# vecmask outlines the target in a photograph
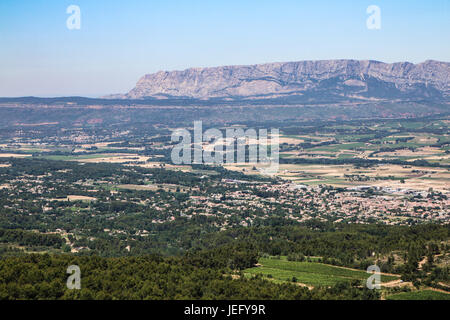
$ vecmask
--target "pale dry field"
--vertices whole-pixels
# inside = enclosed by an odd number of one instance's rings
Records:
[[[31,157],[31,154],[23,154],[7,153],[0,153],[0,158],[20,158]]]
[[[418,143],[429,144],[433,144],[437,142],[438,140],[438,139],[434,137],[424,136],[417,136],[411,141]]]
[[[415,151],[414,152],[408,149],[394,150],[396,151],[390,152],[382,152],[377,154],[377,157],[382,157],[386,156],[391,157],[413,157],[422,158],[428,156],[445,156],[445,155],[444,151],[438,148],[434,147],[421,147],[423,148],[419,148]]]
[[[41,123],[28,123],[30,124],[22,123],[16,123],[13,125],[18,126],[40,126],[55,125],[60,123],[58,122],[43,122]]]
[[[189,172],[193,171],[191,166],[187,165],[179,165],[165,164],[161,162],[147,162],[144,164],[138,164],[138,166],[145,168],[163,168],[171,170],[177,170],[185,172]]]
[[[98,199],[94,197],[75,195],[69,195],[65,198],[57,198],[47,199],[50,201],[95,201]]]
[[[96,158],[84,159],[78,159],[77,161],[81,162],[90,163],[116,163],[137,162],[143,162],[147,161],[150,157],[144,156],[140,156],[132,154],[105,154],[105,157]]]
[[[425,191],[431,188],[438,191],[446,192],[450,191],[450,173],[447,169],[411,166],[405,167],[398,165],[381,165],[370,168],[361,168],[357,169],[351,165],[314,165],[292,164],[281,164],[278,171],[275,175],[286,180],[298,183],[305,184],[312,183],[317,184],[319,183],[337,186],[351,186],[368,185],[380,187],[389,187],[393,188],[421,190]],[[352,181],[345,180],[345,175],[363,175],[370,178],[391,176],[399,180]],[[228,170],[240,171],[246,174],[258,174],[258,171],[252,170],[253,165],[249,164],[235,164],[225,166]],[[405,183],[401,183],[399,179],[404,179]],[[419,171],[413,174],[413,170]],[[262,167],[257,164],[257,168]]]
[[[147,190],[151,190],[154,191],[158,189],[158,185],[139,185],[127,184],[123,184],[121,185],[117,185],[117,188],[121,189],[136,190],[143,191]]]
[[[180,188],[181,187],[177,185],[167,184],[160,184],[140,185],[127,184],[123,184],[121,185],[117,185],[117,188],[122,189],[134,190],[143,191],[155,191],[161,188],[166,191],[175,191],[179,187],[181,192],[182,191],[186,189],[184,188]]]
[[[98,198],[86,196],[74,195],[69,195],[67,198],[68,201],[96,201],[97,199]]]
[[[299,138],[298,139],[296,138],[280,136],[279,139],[279,143],[281,144],[285,143],[290,144],[297,144],[302,143],[306,140]]]

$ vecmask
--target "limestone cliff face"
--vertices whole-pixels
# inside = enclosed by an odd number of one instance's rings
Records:
[[[423,98],[450,99],[450,63],[430,60],[419,64],[404,62],[390,64],[377,61],[335,60],[322,60],[264,64],[245,66],[228,66],[208,68],[192,68],[182,71],[160,72],[146,75],[139,80],[135,88],[120,97],[128,99],[140,99],[148,97],[164,99],[171,98],[185,98],[204,99],[217,98],[239,100],[272,98],[294,96],[307,96],[310,100],[320,96],[337,97],[350,97],[360,99],[386,99]]]

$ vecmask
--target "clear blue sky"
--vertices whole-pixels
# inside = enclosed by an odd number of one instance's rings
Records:
[[[0,0],[0,96],[62,96],[71,95],[98,96],[106,94],[128,92],[142,75],[162,70],[174,70],[194,67],[288,61],[345,58],[379,60],[389,62],[401,61],[420,62],[429,59],[450,61],[450,0],[368,0],[311,1],[221,0],[158,1],[152,0]],[[381,8],[381,30],[369,30],[366,26],[366,8],[373,3]],[[66,26],[67,15],[66,8],[73,3],[81,8],[81,30],[68,30]]]

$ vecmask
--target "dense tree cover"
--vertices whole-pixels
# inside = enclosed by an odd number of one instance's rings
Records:
[[[37,232],[33,232],[21,230],[12,230],[0,229],[0,243],[15,243],[22,246],[31,246],[29,247],[38,246],[44,246],[49,247],[60,248],[64,244],[64,240],[59,235],[55,234],[42,234]]]
[[[424,277],[428,274],[418,270],[418,261],[427,256],[448,252],[450,248],[446,243],[450,237],[450,225],[427,224],[408,227],[404,226],[340,224],[327,223],[318,221],[310,221],[302,225],[296,224],[284,224],[280,221],[275,221],[273,225],[247,228],[238,228],[204,236],[203,240],[200,245],[206,248],[214,248],[229,243],[244,243],[260,254],[277,255],[284,255],[293,260],[302,261],[304,256],[321,256],[320,262],[356,268],[365,269],[370,265],[377,264],[383,272],[394,272],[402,274],[405,280],[415,279]],[[442,274],[448,273],[448,269],[443,270],[431,265],[428,271],[434,270],[429,282],[439,279],[448,279]],[[403,258],[401,263],[394,264],[392,256],[393,252]],[[384,257],[388,259],[379,260]]]
[[[245,228],[237,228],[216,234],[205,236],[204,245],[213,247],[235,239],[256,245],[259,250],[274,255],[286,255],[292,252],[301,252],[307,255],[318,255],[326,257],[334,257],[339,258],[340,253],[346,253],[353,256],[362,258],[371,256],[372,252],[381,253],[386,253],[396,250],[407,250],[413,245],[420,247],[430,241],[441,241],[448,240],[450,236],[450,225],[425,224],[408,227],[404,226],[374,225],[338,224],[313,220],[303,223],[291,223],[278,219],[268,220],[268,225]],[[425,248],[423,248],[422,257],[425,253]]]
[[[405,281],[434,286],[441,281],[448,281],[449,270],[433,266],[433,255],[448,251],[448,246],[442,243],[449,237],[449,226],[431,225],[420,225],[409,227],[370,225],[335,224],[311,220],[301,225],[293,223],[283,225],[282,220],[274,220],[270,225],[199,234],[197,240],[190,243],[186,253],[178,257],[164,257],[157,255],[140,255],[146,250],[127,252],[123,249],[116,251],[125,257],[113,258],[102,258],[97,255],[101,252],[106,253],[115,246],[122,246],[119,241],[106,240],[97,243],[97,249],[76,255],[22,255],[11,257],[12,252],[0,259],[0,299],[7,299],[370,299],[379,298],[376,292],[359,288],[359,283],[340,284],[331,288],[319,288],[309,291],[294,284],[276,284],[259,278],[249,279],[230,277],[233,273],[240,275],[239,271],[255,265],[260,255],[288,255],[289,260],[304,260],[306,256],[321,256],[321,262],[363,268],[375,263],[382,266],[382,271],[399,272]],[[64,270],[71,264],[80,265],[82,272],[82,290],[67,290],[65,286],[67,275]],[[375,261],[379,254],[388,254],[392,252],[404,252],[404,264],[394,267],[390,258],[385,262]],[[16,230],[3,230],[1,234],[9,236],[11,241],[20,241],[28,232]],[[418,261],[425,256],[430,257],[425,270],[418,270]],[[377,253],[376,257],[372,256],[373,252]]]
[[[0,260],[0,300],[9,299],[172,299],[379,299],[377,291],[355,287],[346,282],[330,288],[317,288],[312,290],[293,284],[277,284],[257,277],[248,279],[241,276],[234,280],[230,274],[231,270],[226,268],[199,267],[191,263],[192,258],[162,258],[158,256],[148,256],[121,258],[101,258],[97,256],[81,257],[70,255],[29,255],[21,257],[12,257]],[[66,288],[67,275],[66,270],[69,265],[79,265],[81,272],[81,290],[70,290]]]

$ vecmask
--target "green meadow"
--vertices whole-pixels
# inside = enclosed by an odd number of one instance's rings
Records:
[[[278,282],[291,282],[294,277],[297,282],[313,286],[331,286],[341,282],[349,282],[356,280],[365,281],[370,275],[364,271],[354,270],[347,269],[325,264],[316,262],[305,262],[289,261],[285,259],[265,258],[261,258],[258,263],[262,266],[250,268],[243,271],[246,276],[251,276],[259,274],[265,278]],[[398,277],[392,276],[387,276],[381,275],[381,281],[385,282],[398,279]]]
[[[450,300],[450,293],[447,293],[430,290],[420,290],[418,291],[404,292],[391,295],[386,298],[388,300]]]

